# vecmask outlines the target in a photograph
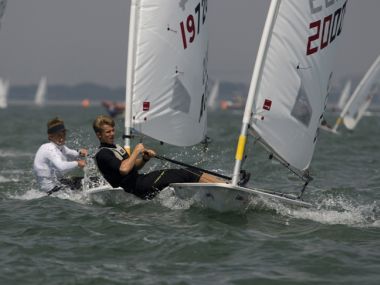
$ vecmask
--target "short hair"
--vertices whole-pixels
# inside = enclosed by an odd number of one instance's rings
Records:
[[[114,121],[110,116],[106,115],[100,115],[96,117],[93,123],[93,128],[95,132],[95,133],[103,131],[102,130],[103,125],[108,125],[113,127],[115,126],[115,122]]]
[[[54,133],[58,131],[66,129],[64,127],[64,121],[61,119],[57,117],[54,118],[48,121],[47,126],[47,130],[48,134]]]

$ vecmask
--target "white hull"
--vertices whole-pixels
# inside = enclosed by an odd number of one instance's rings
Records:
[[[127,201],[131,199],[131,195],[126,192],[121,188],[113,188],[110,186],[101,186],[99,187],[93,188],[85,190],[82,192],[87,196],[88,196],[91,201],[97,202],[101,204],[118,204]]]
[[[267,204],[269,202],[282,203],[287,206],[309,208],[313,206],[311,204],[300,200],[293,196],[288,194],[281,195],[281,194],[258,189],[253,189],[226,184],[214,183],[179,183],[169,185],[174,188],[175,194],[181,199],[191,200],[203,207],[209,208],[220,212],[235,211],[243,210],[256,205],[259,206]]]
[[[335,130],[332,128],[331,128],[324,126],[320,126],[320,129],[327,132],[335,134],[339,134],[339,132]]]

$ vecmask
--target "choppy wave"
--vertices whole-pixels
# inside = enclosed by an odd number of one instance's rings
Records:
[[[0,183],[13,182],[18,182],[19,180],[19,178],[9,177],[5,177],[1,175],[0,176]]]
[[[0,149],[0,158],[10,158],[25,157],[29,157],[34,155],[33,153],[21,151],[9,150]]]
[[[375,200],[372,204],[360,204],[342,196],[337,197],[330,197],[323,200],[316,205],[316,208],[308,209],[290,209],[281,205],[274,206],[274,209],[280,214],[289,216],[300,219],[307,219],[324,224],[335,225],[344,225],[358,227],[380,226],[378,221],[379,217],[379,208]]]

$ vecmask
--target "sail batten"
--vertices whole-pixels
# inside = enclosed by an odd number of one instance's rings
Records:
[[[184,146],[193,145],[203,140],[206,134],[207,111],[207,88],[208,76],[207,72],[208,50],[207,15],[207,1],[192,0],[188,1],[154,0],[134,0],[131,4],[131,12],[134,16],[133,23],[131,15],[130,41],[129,45],[126,104],[131,108],[127,112],[125,125],[127,130],[133,128],[142,133],[153,138],[173,145]]]
[[[277,4],[276,15],[271,17],[273,22],[265,25],[273,25],[267,42],[262,65],[256,61],[254,75],[251,83],[252,101],[252,118],[250,122],[254,130],[265,144],[287,163],[296,169],[303,171],[307,171],[312,158],[317,137],[320,120],[324,111],[333,72],[332,68],[334,54],[337,47],[337,39],[342,31],[342,25],[346,9],[347,1],[316,2],[291,0],[283,1],[272,1],[272,5]],[[248,110],[245,117],[250,115]]]

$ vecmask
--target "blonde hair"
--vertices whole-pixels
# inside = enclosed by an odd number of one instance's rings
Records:
[[[93,128],[95,132],[96,133],[101,132],[104,125],[108,125],[113,127],[115,126],[115,122],[114,121],[110,116],[104,115],[100,115],[96,117],[93,123]]]

